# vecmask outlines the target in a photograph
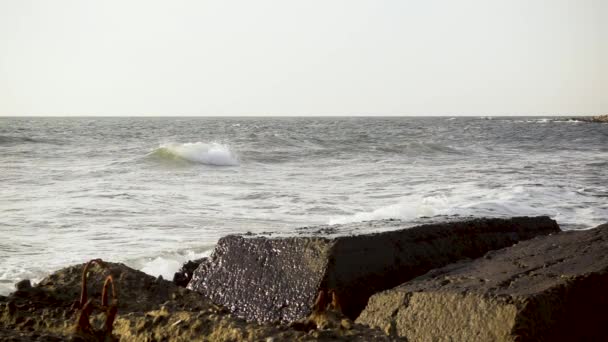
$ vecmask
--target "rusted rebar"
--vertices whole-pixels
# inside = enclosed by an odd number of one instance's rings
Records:
[[[94,303],[93,299],[88,299],[87,288],[87,276],[88,270],[91,264],[95,263],[103,268],[107,268],[101,259],[93,259],[86,264],[83,269],[80,300],[76,306],[79,310],[75,331],[76,334],[93,341],[98,340],[102,341],[115,339],[112,334],[113,324],[117,314],[118,304],[118,298],[112,275],[108,275],[105,279],[102,291],[101,305]],[[95,309],[104,313],[106,317],[105,323],[101,330],[95,330],[90,323],[90,316]],[[112,293],[112,298],[110,303],[108,303],[108,291],[111,287]]]
[[[101,259],[91,259],[84,267],[82,276],[81,291],[81,295],[80,300],[78,303],[78,308],[81,309],[84,307],[87,302],[87,276],[88,270],[91,264],[95,263],[99,265],[100,267],[105,268],[105,265]]]

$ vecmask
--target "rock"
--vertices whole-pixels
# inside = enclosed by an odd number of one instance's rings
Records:
[[[30,289],[32,287],[31,282],[29,279],[24,279],[16,283],[15,284],[15,288],[17,291],[21,291]]]
[[[175,285],[171,282],[156,278],[118,263],[104,262],[105,268],[94,265],[89,268],[88,283],[88,297],[99,303],[103,281],[107,275],[112,274],[119,297],[119,308],[113,327],[113,338],[124,341],[239,341],[243,340],[262,341],[270,338],[275,341],[313,341],[308,334],[285,326],[247,322],[231,315],[227,310],[212,303],[200,294]],[[80,297],[83,264],[65,268],[54,273],[27,291],[15,291],[7,297],[0,297],[0,341],[55,341],[82,340],[82,336],[75,334],[75,325],[79,312],[75,311],[72,304]],[[393,340],[378,330],[355,324],[350,331],[337,327],[321,332],[327,341],[343,340],[352,341],[386,341]],[[89,321],[99,330],[105,320],[104,314],[96,310]],[[105,341],[112,335],[103,335]]]
[[[572,118],[575,120],[587,122],[604,123],[608,123],[608,114],[604,114],[606,115],[601,115],[589,117],[577,118]]]
[[[604,115],[600,115],[592,117],[592,120],[593,122],[608,123],[608,114]]]
[[[556,222],[546,217],[521,217],[509,219],[478,219],[423,225],[411,228],[373,234],[327,238],[316,236],[304,236],[281,238],[230,236],[220,239],[211,257],[199,266],[188,286],[227,308],[240,317],[250,320],[265,322],[277,321],[292,322],[305,318],[311,313],[315,298],[320,291],[333,290],[337,295],[342,312],[350,319],[355,319],[363,309],[372,294],[398,285],[431,269],[442,266],[460,259],[478,257],[490,250],[509,246],[518,241],[540,235],[558,232],[559,228]],[[400,221],[391,221],[392,226],[398,225]]]
[[[89,270],[87,280],[87,290],[89,298],[101,298],[102,288],[107,275],[112,275],[118,295],[119,307],[119,312],[144,311],[150,310],[171,299],[172,294],[178,292],[180,288],[160,277],[156,278],[140,271],[135,270],[121,263],[104,262],[106,267],[102,268],[96,264],[92,264]],[[44,291],[61,302],[70,303],[79,298],[81,291],[81,277],[84,264],[71,266],[58,271],[40,281],[36,288]]]
[[[177,285],[182,287],[186,287],[192,278],[193,273],[206,258],[200,258],[202,259],[190,260],[183,264],[179,271],[175,273],[173,279],[173,283]]]
[[[356,322],[382,329],[391,336],[400,336],[412,341],[432,340],[483,341],[499,341],[608,340],[608,223],[591,230],[565,232],[521,242],[512,247],[488,253],[482,258],[469,262],[456,263],[430,272],[398,287],[372,296]]]

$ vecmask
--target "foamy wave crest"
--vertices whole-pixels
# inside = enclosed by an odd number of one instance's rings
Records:
[[[0,296],[5,296],[16,290],[14,284],[24,279],[29,279],[34,284],[38,283],[43,277],[47,275],[48,269],[44,270],[40,269],[40,267],[34,267],[30,269],[19,265],[9,265],[9,266],[0,271]]]
[[[196,143],[188,143],[180,144],[176,143],[164,144],[149,154],[158,157],[168,159],[179,159],[191,162],[209,165],[226,166],[234,166],[239,165],[239,160],[237,155],[232,151],[228,145],[212,142],[213,143],[194,142]]]
[[[338,224],[392,218],[410,221],[423,217],[430,217],[444,215],[451,215],[485,217],[503,217],[548,215],[566,226],[592,227],[603,222],[600,218],[608,211],[597,207],[593,212],[583,214],[582,208],[577,208],[576,203],[585,202],[585,197],[573,191],[566,191],[557,187],[513,186],[509,188],[489,189],[480,188],[470,184],[464,184],[443,194],[436,194],[429,196],[410,196],[403,198],[396,203],[367,212],[355,213],[349,216],[334,217],[329,220],[328,224]]]
[[[208,250],[201,252],[189,251],[179,253],[172,253],[164,254],[160,256],[136,263],[133,266],[139,269],[143,272],[152,275],[156,277],[160,275],[165,279],[171,280],[175,272],[177,272],[184,263],[190,260],[194,260],[209,256],[212,250]]]
[[[448,199],[444,196],[429,196],[416,201],[409,199],[405,199],[395,204],[380,208],[370,212],[357,213],[351,216],[336,217],[329,220],[329,224],[341,224],[390,218],[406,220],[412,220],[421,217],[430,217],[443,214],[449,207]]]

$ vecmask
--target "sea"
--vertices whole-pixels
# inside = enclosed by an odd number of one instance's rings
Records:
[[[273,232],[290,235],[302,226],[342,224],[392,218],[410,222],[429,217],[499,217],[549,215],[565,230],[586,229],[608,222],[608,124],[590,123],[568,118],[544,117],[291,117],[263,118],[243,117],[82,117],[24,118],[0,117],[0,295],[14,291],[13,283],[26,278],[35,282],[57,269],[96,258],[123,263],[168,280],[184,261],[208,255],[220,237],[230,234]],[[367,232],[362,224],[359,234]]]

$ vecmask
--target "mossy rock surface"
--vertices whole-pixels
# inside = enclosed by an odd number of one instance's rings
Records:
[[[213,303],[198,293],[175,285],[171,282],[153,277],[128,267],[123,264],[106,262],[106,268],[90,266],[87,287],[90,299],[99,302],[104,280],[107,275],[113,275],[119,300],[118,313],[113,325],[113,338],[126,341],[262,341],[269,340],[275,341],[350,340],[358,341],[389,340],[381,331],[353,323],[345,328],[338,324],[330,325],[325,329],[316,329],[312,331],[300,331],[284,325],[251,323],[231,315],[227,309]],[[59,270],[29,289],[17,291],[6,297],[0,297],[0,341],[63,341],[73,339],[78,311],[72,305],[80,298],[81,280],[84,263]],[[101,328],[105,320],[104,314],[96,311],[90,320],[94,327]],[[93,342],[97,339],[84,338]]]

